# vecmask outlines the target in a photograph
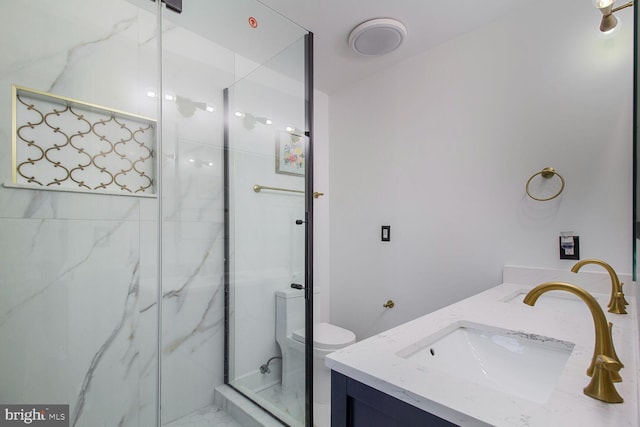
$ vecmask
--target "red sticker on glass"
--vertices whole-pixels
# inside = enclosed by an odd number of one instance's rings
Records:
[[[253,17],[249,17],[248,21],[250,26],[253,28],[257,28],[258,24],[257,19]]]

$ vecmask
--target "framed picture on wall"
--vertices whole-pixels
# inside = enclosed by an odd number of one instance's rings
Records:
[[[291,133],[285,132],[279,132],[276,143],[276,173],[283,174],[301,176],[305,176],[305,165],[306,161],[305,150],[305,137]]]

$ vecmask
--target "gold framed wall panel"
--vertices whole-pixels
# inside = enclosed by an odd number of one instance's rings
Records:
[[[149,118],[20,86],[12,85],[12,184],[19,187],[128,195],[155,196],[156,190],[156,121]]]

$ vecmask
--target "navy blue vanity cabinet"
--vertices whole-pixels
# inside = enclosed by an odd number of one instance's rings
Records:
[[[447,427],[456,425],[359,382],[332,370],[331,375],[331,427],[421,427],[425,426]]]

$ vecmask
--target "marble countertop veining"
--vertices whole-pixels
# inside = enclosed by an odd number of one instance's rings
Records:
[[[531,284],[525,283],[504,283],[481,293],[369,338],[327,356],[326,363],[329,368],[401,400],[461,426],[578,426],[638,426],[638,381],[640,370],[638,359],[638,327],[635,297],[627,295],[630,315],[616,315],[604,311],[609,321],[613,322],[613,339],[617,354],[625,366],[620,372],[623,381],[614,385],[625,402],[620,404],[608,404],[583,395],[583,388],[591,381],[585,372],[593,355],[595,335],[593,320],[588,310],[574,314],[546,308],[504,302],[515,295],[527,291],[540,282]],[[549,337],[576,344],[555,387],[546,403],[538,403],[476,384],[420,365],[397,355],[398,351],[453,324],[458,321],[467,321]],[[609,289],[602,287],[595,289],[603,293],[594,293],[594,286],[585,286],[606,307]],[[574,284],[580,285],[579,277],[572,276]]]

